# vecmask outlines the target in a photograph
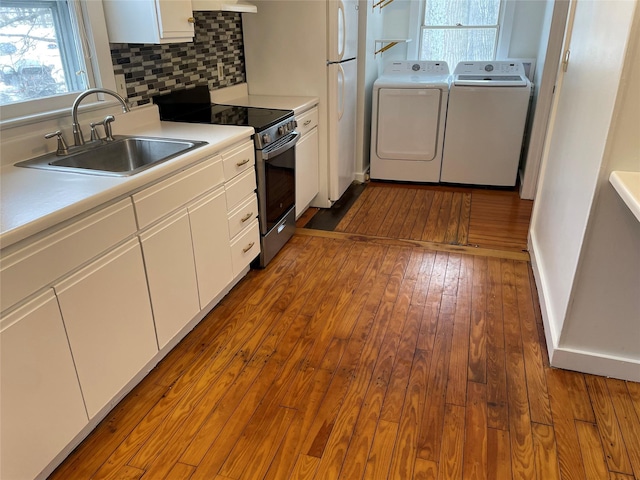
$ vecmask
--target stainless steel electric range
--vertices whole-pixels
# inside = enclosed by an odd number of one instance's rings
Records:
[[[254,141],[256,157],[256,167],[260,230],[261,234],[261,254],[252,266],[265,267],[293,234],[295,229],[295,145],[299,137],[293,111],[217,104],[210,103],[209,89],[206,85],[187,90],[182,90],[165,95],[154,97],[154,102],[159,106],[161,120],[168,121],[230,125],[251,126],[255,129]]]

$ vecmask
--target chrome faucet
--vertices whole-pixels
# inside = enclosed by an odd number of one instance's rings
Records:
[[[131,110],[122,96],[115,92],[104,88],[91,88],[81,93],[74,101],[72,107],[72,122],[74,141],[74,146],[80,146],[85,144],[85,142],[81,128],[78,121],[78,107],[82,100],[89,95],[96,93],[102,93],[110,95],[116,98],[121,104],[123,113],[129,112]]]

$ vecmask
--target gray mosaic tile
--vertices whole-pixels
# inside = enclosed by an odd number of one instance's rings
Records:
[[[124,74],[127,88],[128,100],[133,106],[149,103],[151,96],[197,84],[207,83],[212,90],[246,82],[241,14],[232,12],[194,12],[195,22],[195,34],[193,42],[161,45],[131,44],[110,44],[114,74]],[[223,62],[225,77],[223,81],[218,79],[217,62]]]

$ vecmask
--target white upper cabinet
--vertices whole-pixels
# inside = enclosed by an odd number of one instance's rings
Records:
[[[193,11],[229,11],[245,13],[257,13],[257,6],[244,0],[192,0]]]
[[[110,43],[147,43],[154,44],[188,42],[192,41],[194,36],[194,22],[191,0],[104,0],[103,2],[109,39]]]

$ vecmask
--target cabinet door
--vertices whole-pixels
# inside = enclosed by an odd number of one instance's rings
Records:
[[[193,38],[194,34],[194,23],[188,21],[193,16],[191,0],[156,0],[156,5],[158,17],[160,34],[161,40],[178,39],[176,38],[187,37]]]
[[[135,43],[156,44],[186,42],[193,41],[194,33],[194,26],[189,21],[193,14],[190,0],[103,0],[102,3],[105,15],[109,41],[113,43]]]
[[[88,422],[77,377],[57,301],[52,290],[47,291],[19,309],[2,319],[0,335],[1,367],[1,399],[0,420],[2,445],[0,479],[30,479],[39,474]]]
[[[220,188],[188,207],[197,276],[198,288],[200,296],[200,308],[204,309],[233,279],[232,265],[224,188]]]
[[[318,155],[319,157],[318,128],[314,129],[305,134],[302,138],[296,145],[296,217],[301,215],[319,191],[319,176]]]
[[[145,263],[151,301],[159,347],[162,348],[200,311],[189,221],[186,208],[182,210],[140,235]]]
[[[153,357],[158,351],[141,251],[138,239],[134,238],[95,261],[54,287],[57,295],[79,378],[88,413],[91,418],[113,399],[120,391]]]

